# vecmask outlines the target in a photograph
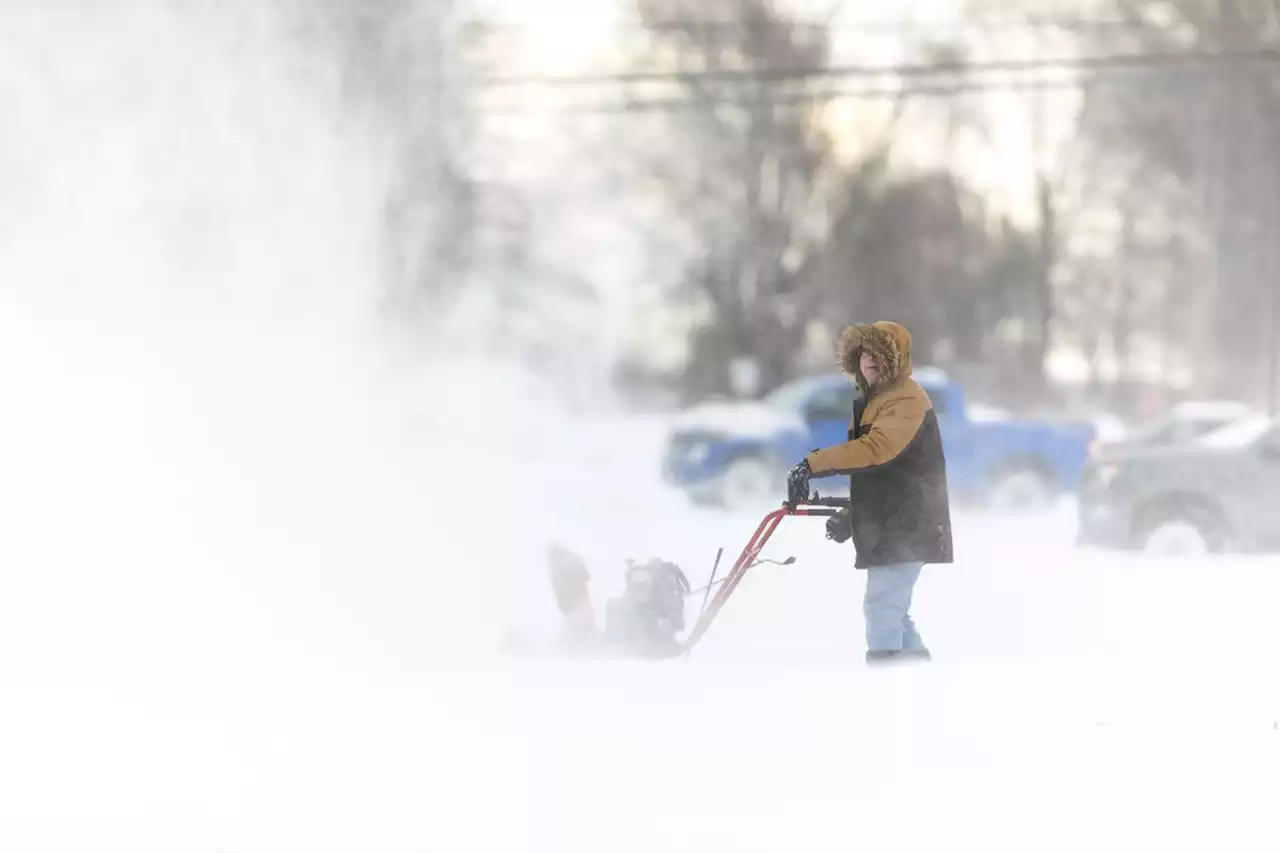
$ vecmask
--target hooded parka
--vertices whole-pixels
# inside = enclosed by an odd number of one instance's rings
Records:
[[[912,377],[910,332],[900,324],[883,321],[872,324],[850,326],[843,331],[838,348],[840,368],[855,380],[863,394],[855,405],[847,442],[812,452],[807,458],[813,477],[849,475],[851,480],[850,519],[858,569],[914,562],[937,564],[954,561],[945,460],[937,416],[926,392]],[[870,388],[858,365],[864,350],[874,360],[879,374],[876,386]]]

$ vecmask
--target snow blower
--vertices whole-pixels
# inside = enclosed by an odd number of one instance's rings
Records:
[[[788,483],[788,500],[764,517],[724,579],[716,579],[723,548],[718,551],[708,584],[693,590],[680,567],[659,557],[641,561],[627,560],[624,590],[606,604],[603,631],[597,627],[588,589],[589,573],[581,558],[557,544],[548,553],[551,585],[563,620],[562,648],[568,651],[611,654],[652,659],[665,659],[684,655],[687,659],[749,570],[761,564],[792,565],[794,556],[780,561],[761,558],[760,554],[783,518],[790,516],[834,517],[849,505],[849,500],[809,495],[807,477]],[[699,616],[683,642],[677,636],[684,630],[687,599],[701,593],[703,598]]]

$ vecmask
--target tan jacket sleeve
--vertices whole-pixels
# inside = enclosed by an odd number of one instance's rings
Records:
[[[842,444],[814,451],[806,458],[814,475],[820,476],[847,473],[884,464],[896,458],[910,443],[917,434],[930,407],[927,396],[920,394],[908,394],[885,401],[864,435]]]

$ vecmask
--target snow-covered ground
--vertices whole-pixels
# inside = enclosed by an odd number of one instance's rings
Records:
[[[788,519],[769,546],[771,556],[796,555],[795,566],[755,568],[691,659],[664,663],[511,660],[496,650],[503,627],[553,623],[539,549],[554,534],[591,557],[602,600],[627,555],[670,555],[703,578],[717,546],[740,547],[757,519],[696,509],[642,476],[659,424],[615,421],[579,424],[585,441],[537,447],[539,464],[503,463],[516,504],[494,506],[497,516],[445,509],[449,522],[406,531],[394,549],[450,555],[425,565],[421,599],[395,599],[415,584],[387,576],[407,565],[334,568],[295,604],[254,600],[287,577],[305,584],[305,574],[256,563],[260,584],[243,579],[245,598],[219,600],[227,652],[153,679],[31,678],[7,683],[0,740],[0,842],[13,850],[446,851],[545,849],[558,851],[944,849],[1024,850],[1274,849],[1280,835],[1271,814],[1280,791],[1280,685],[1274,677],[1280,565],[1269,559],[1177,564],[1073,551],[1069,510],[1040,519],[958,518],[958,564],[930,569],[921,582],[915,611],[937,661],[926,669],[867,672],[861,664],[860,574],[849,567],[850,551],[823,540],[820,520]],[[261,606],[271,608],[281,635],[238,647],[236,621]],[[310,609],[323,594],[359,590],[365,578],[373,585],[350,603],[345,623],[316,621]],[[146,607],[111,601],[120,626],[169,603],[208,619],[212,614],[159,593]],[[582,452],[595,428],[630,436],[635,453]],[[456,456],[463,446],[428,445],[428,457]],[[618,476],[630,476],[630,495],[615,501]],[[343,640],[378,639],[332,656]],[[101,670],[142,676],[125,661]],[[411,632],[405,613],[421,612],[421,632]],[[271,663],[246,668],[256,650]]]
[[[754,569],[689,661],[659,664],[472,661],[442,675],[439,812],[430,829],[441,849],[513,849],[529,843],[564,850],[984,849],[989,850],[1275,849],[1280,833],[1268,815],[1280,789],[1280,686],[1272,675],[1279,633],[1273,616],[1280,589],[1280,564],[1273,560],[1224,560],[1182,564],[1075,551],[1069,509],[1038,519],[958,518],[958,564],[928,570],[919,587],[916,616],[937,658],[931,668],[870,673],[861,665],[861,574],[850,568],[850,551],[823,540],[820,520],[790,519],[768,548],[772,556],[797,555],[796,565]],[[615,516],[602,507],[589,516],[599,555],[630,550],[676,556],[703,578],[716,544],[740,547],[757,519],[694,511],[675,501],[666,510]]]

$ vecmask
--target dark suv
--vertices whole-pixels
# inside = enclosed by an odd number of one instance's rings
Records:
[[[1181,445],[1150,448],[1139,448],[1104,454],[1090,461],[1079,498],[1080,544],[1124,549],[1183,554],[1233,551],[1256,552],[1280,552],[1280,424],[1265,415],[1247,418]]]

